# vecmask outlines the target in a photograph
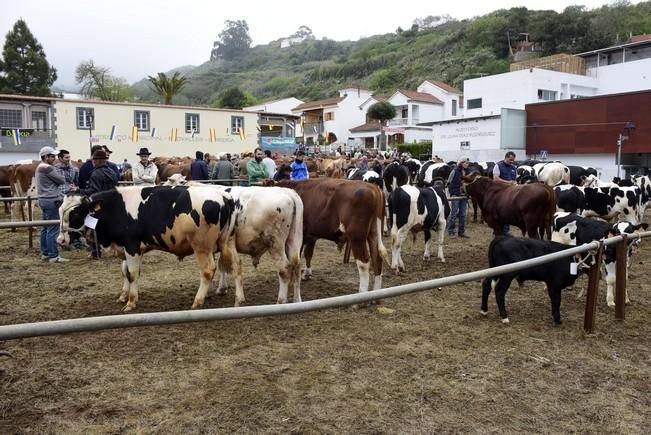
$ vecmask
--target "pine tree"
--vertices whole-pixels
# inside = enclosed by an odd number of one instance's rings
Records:
[[[2,92],[4,93],[39,96],[51,96],[50,87],[57,78],[56,69],[50,66],[42,47],[28,28],[24,20],[20,19],[14,25],[13,29],[7,33],[3,53],[3,62],[4,76],[2,80]]]

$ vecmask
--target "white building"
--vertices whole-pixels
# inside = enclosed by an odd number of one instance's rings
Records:
[[[268,112],[280,114],[285,114],[292,115],[292,109],[299,105],[305,102],[294,97],[280,99],[262,103],[257,105],[245,107],[241,110],[255,112]]]

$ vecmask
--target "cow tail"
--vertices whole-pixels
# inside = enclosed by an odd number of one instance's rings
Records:
[[[293,285],[300,285],[300,267],[301,251],[303,243],[303,227],[304,205],[299,195],[293,190],[287,189],[290,193],[293,200],[294,206],[293,214],[286,246],[285,245],[286,254],[290,264],[291,279],[298,281]]]
[[[544,225],[544,232],[547,238],[547,240],[551,240],[551,233],[553,221],[553,217],[556,211],[556,197],[555,190],[547,185],[547,206],[545,214]],[[540,237],[543,238],[543,231],[541,231]]]
[[[378,216],[379,216],[376,220],[376,226],[378,245],[378,250],[380,254],[389,267],[391,266],[391,261],[389,257],[387,249],[384,245],[382,237],[383,233],[382,229],[384,220],[386,215],[385,203],[385,199],[384,194],[381,189],[378,188],[379,197],[378,204],[379,211]]]

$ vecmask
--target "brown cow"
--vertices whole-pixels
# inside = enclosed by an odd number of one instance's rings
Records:
[[[551,227],[553,216],[556,210],[555,194],[552,188],[540,183],[521,185],[503,184],[474,173],[463,178],[467,194],[477,201],[485,221],[494,231],[494,235],[503,235],[504,225],[508,224],[516,226],[521,229],[522,234],[537,239],[547,233],[547,238],[551,239]]]
[[[30,164],[25,164],[13,165],[13,171],[9,172],[10,180],[10,184],[13,196],[20,197],[36,197],[37,193],[35,177],[36,168],[40,162],[38,161],[34,161]],[[28,217],[27,210],[27,202],[23,201],[21,206],[21,202],[15,201],[11,209],[11,217],[12,221],[16,221],[22,209],[22,216],[25,221]],[[32,217],[34,211],[35,201],[32,201]]]
[[[10,176],[10,172],[13,171],[13,167],[10,165],[5,166],[0,166],[0,197],[11,197]],[[10,203],[8,202],[4,202],[5,211],[6,215],[10,213],[9,207]],[[7,186],[6,188],[2,188],[2,186]]]
[[[304,206],[303,233],[303,242],[306,265],[304,280],[312,276],[311,261],[317,239],[325,239],[335,242],[340,249],[347,243],[351,246],[353,254],[356,259],[360,278],[359,292],[369,291],[370,278],[369,271],[373,266],[374,278],[373,290],[382,287],[382,258],[390,264],[387,252],[382,242],[381,233],[381,225],[384,213],[384,195],[377,186],[361,181],[342,180],[329,178],[322,178],[317,180],[292,181],[284,180],[277,183],[277,185],[294,189],[302,199]]]

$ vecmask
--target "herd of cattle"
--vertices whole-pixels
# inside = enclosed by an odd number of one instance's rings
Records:
[[[397,273],[405,269],[400,249],[409,234],[423,230],[425,237],[424,259],[430,258],[431,231],[437,232],[437,257],[444,263],[443,244],[450,207],[445,184],[455,164],[406,158],[401,161],[386,162],[381,172],[345,167],[344,159],[332,159],[315,170],[329,176],[298,182],[288,181],[268,182],[266,186],[235,187],[215,186],[193,182],[174,186],[179,178],[171,177],[166,185],[153,187],[124,186],[88,197],[67,195],[60,209],[61,222],[59,243],[66,245],[74,235],[85,234],[105,248],[113,247],[122,258],[123,291],[119,299],[126,311],[134,309],[138,301],[138,281],[143,254],[151,250],[161,250],[183,257],[196,254],[200,270],[200,285],[192,307],[201,307],[217,269],[220,274],[218,293],[224,293],[229,274],[235,283],[235,306],[245,302],[240,254],[251,255],[255,266],[267,251],[276,263],[279,282],[278,303],[287,302],[290,290],[295,302],[300,300],[301,254],[307,262],[302,279],[309,279],[312,274],[311,262],[317,239],[326,239],[351,250],[359,271],[359,292],[369,291],[372,270],[374,279],[372,289],[382,288],[383,261]],[[648,228],[642,221],[651,197],[651,180],[644,175],[614,182],[602,182],[594,169],[564,165],[558,162],[543,163],[526,161],[519,166],[517,185],[507,185],[492,181],[492,164],[472,162],[463,179],[466,192],[496,236],[501,236],[505,224],[518,228],[529,238],[496,237],[488,247],[489,265],[495,266],[531,258],[616,234],[630,234]],[[550,295],[554,322],[560,323],[560,290],[573,284],[577,276],[571,272],[570,263],[578,260],[569,258],[486,280],[483,285],[481,312],[486,315],[488,294],[494,289],[501,318],[507,324],[505,294],[513,279],[543,281]],[[606,249],[603,269],[607,284],[607,304],[614,305],[614,250]],[[382,236],[386,228],[391,234],[391,258],[383,243]],[[97,218],[93,234],[87,227],[87,215]],[[586,253],[580,264],[588,268],[593,260]],[[632,240],[629,247],[629,257],[637,243]]]

